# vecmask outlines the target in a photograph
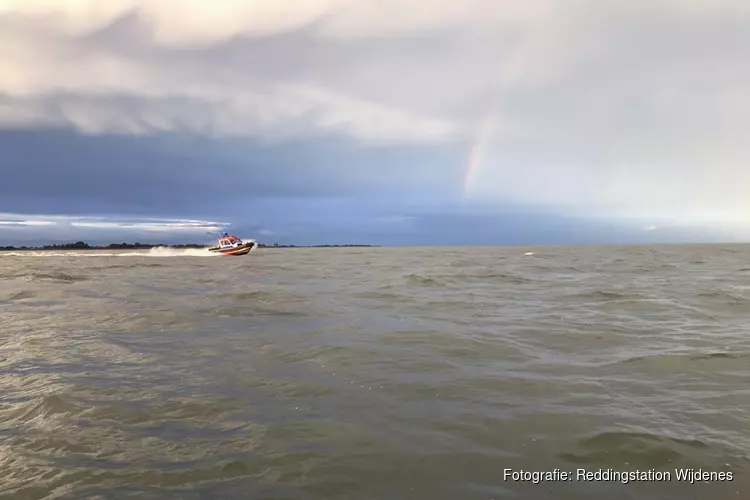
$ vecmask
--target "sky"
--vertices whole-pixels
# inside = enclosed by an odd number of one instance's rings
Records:
[[[169,243],[210,242],[224,230],[266,243],[300,244],[467,245],[744,241],[750,239],[750,148],[750,3],[745,0],[633,0],[618,2],[579,0],[222,0],[0,0],[0,246],[72,241]]]

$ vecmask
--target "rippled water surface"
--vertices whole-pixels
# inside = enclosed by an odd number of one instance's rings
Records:
[[[99,253],[0,253],[0,497],[18,499],[84,498],[207,499],[609,499],[750,499],[750,246],[701,245],[642,247],[267,249],[237,258]],[[513,481],[503,471],[671,471],[671,481]],[[690,468],[732,473],[733,480],[693,484],[676,479],[674,470]]]

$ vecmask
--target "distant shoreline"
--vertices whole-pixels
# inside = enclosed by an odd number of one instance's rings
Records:
[[[200,249],[209,248],[209,245],[201,244],[142,244],[137,242],[132,244],[126,243],[114,243],[104,246],[90,245],[84,242],[74,242],[76,243],[45,245],[33,247],[27,246],[8,246],[0,247],[0,251],[58,251],[62,250],[66,251],[85,250],[147,250],[155,248],[186,249]],[[355,244],[349,244],[335,245],[331,244],[321,245],[296,245],[268,244],[257,243],[259,248],[326,248],[375,247],[375,245]]]

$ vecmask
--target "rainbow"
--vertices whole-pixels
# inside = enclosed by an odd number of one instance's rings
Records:
[[[498,84],[492,90],[485,108],[484,115],[478,125],[471,148],[469,152],[463,183],[463,197],[469,197],[476,194],[477,183],[481,173],[487,151],[490,146],[497,127],[497,113],[501,98],[503,86]]]
[[[495,121],[493,113],[488,113],[482,121],[479,126],[469,153],[463,181],[463,194],[465,197],[470,196],[475,192],[477,182],[483,166],[483,161],[495,129]]]

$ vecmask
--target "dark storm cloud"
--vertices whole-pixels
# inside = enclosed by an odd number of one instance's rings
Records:
[[[345,142],[304,142],[276,145],[253,143],[249,141],[221,141],[192,136],[84,136],[66,131],[32,131],[0,132],[0,179],[0,212],[17,212],[59,214],[112,214],[145,213],[153,215],[209,215],[232,216],[234,209],[243,210],[258,198],[355,196],[359,199],[413,197],[418,198],[425,192],[435,195],[449,196],[457,190],[462,174],[459,159],[448,151],[422,151],[418,148],[377,148],[361,150]]]

